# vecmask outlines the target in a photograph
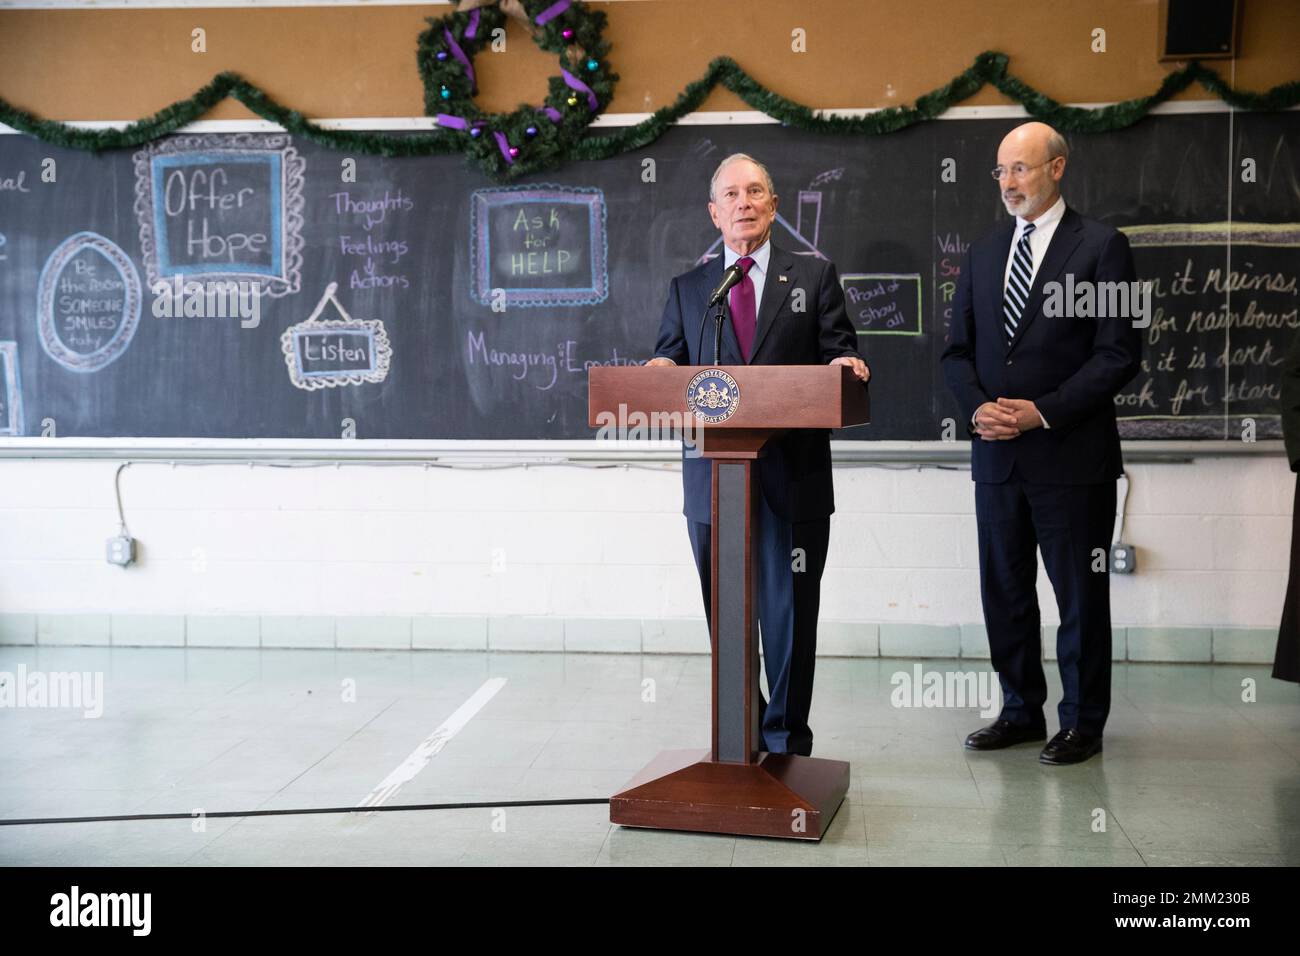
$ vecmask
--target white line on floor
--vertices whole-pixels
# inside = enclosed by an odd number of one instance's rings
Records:
[[[430,761],[507,683],[506,678],[492,678],[485,682],[476,692],[436,729],[357,806],[379,806],[396,794],[403,784],[413,779]]]

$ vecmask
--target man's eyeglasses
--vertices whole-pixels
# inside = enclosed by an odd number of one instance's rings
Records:
[[[1009,167],[998,166],[991,170],[992,177],[996,180],[1001,180],[1005,175],[1009,175],[1013,178],[1018,179],[1022,178],[1030,171],[1051,163],[1054,159],[1060,157],[1054,157],[1042,163],[1032,166],[1017,162]]]

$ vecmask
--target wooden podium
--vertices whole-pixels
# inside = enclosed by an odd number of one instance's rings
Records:
[[[846,366],[760,366],[594,367],[589,374],[589,425],[608,428],[613,422],[632,431],[645,423],[683,422],[694,433],[696,452],[712,461],[712,749],[663,752],[610,799],[610,822],[626,826],[821,840],[850,784],[848,762],[759,751],[759,667],[755,605],[756,463],[769,439],[785,430],[842,428],[870,422],[868,391]]]

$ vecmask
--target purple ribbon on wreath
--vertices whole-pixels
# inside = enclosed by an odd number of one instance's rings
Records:
[[[558,1],[544,10],[535,17],[535,22],[539,25],[543,25],[559,15],[570,6],[570,0],[556,0]]]
[[[472,124],[463,118],[452,114],[438,113],[435,120],[439,126],[460,130],[467,131],[473,127],[486,127],[486,123],[482,121],[476,121]],[[510,152],[510,143],[503,132],[490,130],[505,161],[509,164],[514,164],[514,157]],[[560,118],[559,112],[547,107],[548,116],[553,113],[552,120],[558,122]]]
[[[513,164],[514,158],[510,151],[510,146],[507,138],[504,133],[497,131],[493,131],[493,135],[496,141],[500,151],[507,164]]]
[[[561,71],[564,81],[568,87],[578,92],[586,94],[589,109],[594,112],[598,109],[599,103],[597,96],[586,84],[562,67]]]
[[[456,41],[449,29],[444,28],[444,36],[454,58],[461,63],[470,82],[472,88],[476,91],[476,83],[474,71],[472,63]]]

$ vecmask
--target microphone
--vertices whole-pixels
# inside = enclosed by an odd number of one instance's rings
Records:
[[[742,280],[745,273],[738,263],[735,263],[725,271],[719,284],[712,294],[708,302],[708,307],[712,307],[718,304],[727,294],[731,288]]]

